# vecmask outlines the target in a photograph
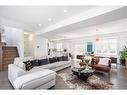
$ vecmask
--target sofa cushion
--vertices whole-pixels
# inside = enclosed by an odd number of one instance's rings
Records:
[[[33,67],[30,61],[27,61],[23,62],[25,65],[25,70],[28,71],[32,69]]]
[[[17,78],[13,83],[14,84],[14,88],[19,89],[25,88],[23,89],[28,88],[26,89],[30,88],[28,89],[32,88],[30,89],[34,88],[39,87],[39,86],[47,83],[52,80],[55,80],[56,76],[56,73],[55,72],[51,70],[46,69],[44,70],[40,70],[42,71],[35,72],[25,75],[22,76]]]
[[[46,69],[53,69],[63,65],[65,65],[65,61],[61,61],[59,62],[53,62],[55,63],[45,65],[39,66],[39,68]]]
[[[93,68],[96,70],[100,71],[109,72],[110,71],[110,67],[103,65],[98,64],[96,65],[92,65],[92,69]]]
[[[59,61],[61,62],[57,62],[53,63],[53,67],[52,65],[53,68],[58,68],[56,67],[62,66],[70,63],[68,62],[70,61]]]
[[[109,58],[100,58],[98,65],[99,64],[100,64],[104,65],[109,66]]]
[[[53,67],[55,68],[63,65],[62,61],[58,62],[53,63]]]
[[[30,71],[26,71],[26,74],[34,73],[35,72],[43,70],[43,68],[39,68],[42,66],[34,66]]]
[[[49,69],[54,68],[54,63],[52,64],[42,65],[38,67],[44,69]]]
[[[64,61],[68,61],[68,56],[62,56],[62,60]]]
[[[42,60],[38,60],[38,64],[41,65],[45,65],[49,63],[48,59],[40,59]]]
[[[49,58],[49,62],[52,63],[57,62],[57,58],[55,57],[51,58]]]
[[[33,66],[39,66],[38,60],[31,60],[30,62],[32,65]]]
[[[61,57],[57,57],[57,61],[62,61],[62,55]]]

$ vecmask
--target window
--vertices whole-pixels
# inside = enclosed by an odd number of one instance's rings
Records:
[[[63,50],[62,45],[62,43],[57,43],[56,46],[57,51],[62,51]]]
[[[83,54],[85,50],[84,49],[84,45],[75,45],[75,54],[78,55],[82,55]]]
[[[105,54],[116,55],[117,53],[117,40],[115,39],[108,39],[110,40],[105,40],[97,41],[95,44],[95,53],[98,54]]]
[[[50,49],[54,49],[54,43],[53,42],[49,42],[48,45],[49,50]]]

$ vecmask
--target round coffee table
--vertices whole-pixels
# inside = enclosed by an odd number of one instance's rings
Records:
[[[74,67],[72,68],[71,69],[73,73],[73,74],[78,75],[76,76],[82,80],[86,81],[88,78],[88,77],[92,76],[95,71],[94,69],[85,69],[81,71],[79,71],[79,68]]]

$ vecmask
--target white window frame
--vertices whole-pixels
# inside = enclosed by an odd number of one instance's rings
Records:
[[[104,55],[112,55],[116,56],[117,54],[117,39],[102,39],[104,40],[100,40],[96,42],[95,43],[95,53],[99,55],[103,54]],[[111,50],[115,51],[113,52],[115,53],[111,53]]]
[[[61,43],[56,43],[56,47],[57,51],[63,51],[63,44]]]

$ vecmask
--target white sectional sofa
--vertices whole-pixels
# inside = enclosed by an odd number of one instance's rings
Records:
[[[17,78],[15,80],[13,83],[14,88],[17,89],[47,89],[55,85],[56,73],[54,71],[47,69],[42,69],[42,70],[35,72],[30,73]]]
[[[65,68],[71,66],[71,60],[67,61],[62,61],[56,62],[49,64],[51,63],[44,65],[38,66],[34,66],[30,71],[26,71],[24,65],[25,64],[21,62],[19,58],[15,58],[15,59],[14,63],[9,65],[8,68],[8,78],[11,83],[15,89],[42,89],[40,88],[44,89],[47,89],[53,86],[55,86],[56,72],[57,71]]]

